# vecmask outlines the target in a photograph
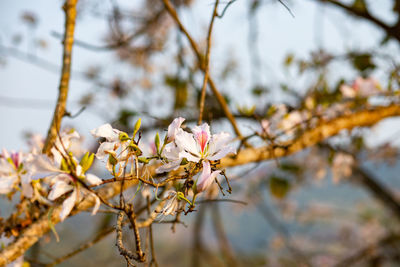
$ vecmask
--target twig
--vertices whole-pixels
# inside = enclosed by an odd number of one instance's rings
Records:
[[[162,0],[167,10],[172,17],[178,25],[179,29],[184,33],[188,40],[198,60],[201,69],[204,73],[205,71],[204,61],[199,49],[196,43],[185,27],[183,25],[179,18],[175,9],[169,0]],[[209,77],[208,80],[209,85],[213,93],[225,114],[232,126],[236,134],[240,138],[242,138],[242,135],[237,125],[236,121],[229,108],[224,98],[220,93],[211,77]]]
[[[211,18],[211,19],[208,30],[207,41],[207,45],[205,57],[204,76],[202,88],[200,101],[199,112],[198,125],[202,124],[202,119],[203,115],[205,98],[206,94],[206,89],[208,80],[209,72],[209,63],[210,59],[211,43],[211,38],[213,26],[215,18],[217,15],[217,8],[220,0],[216,0]]]
[[[340,261],[335,265],[333,266],[338,267],[354,266],[357,262],[361,260],[370,258],[372,255],[376,254],[379,249],[386,246],[390,245],[394,245],[400,241],[400,236],[396,234],[389,234],[381,239],[377,242],[373,244],[369,245],[358,251],[354,254]]]
[[[152,225],[151,223],[148,227],[149,231],[150,248],[151,254],[151,259],[149,265],[151,267],[153,263],[156,267],[158,267],[158,263],[157,263],[155,251],[154,244],[153,233],[152,229]],[[147,211],[149,216],[151,216],[151,203],[150,198],[148,195],[146,199],[147,203]]]
[[[59,93],[57,102],[52,121],[48,131],[47,137],[43,149],[43,153],[49,154],[52,147],[56,139],[57,133],[60,129],[62,118],[65,112],[68,93],[69,87],[69,83],[71,68],[72,47],[73,45],[76,14],[76,7],[78,0],[66,0],[63,9],[64,9],[66,18],[65,23],[65,30],[63,44],[64,44],[63,57],[63,63],[61,72],[61,76],[59,88]]]
[[[214,205],[212,209],[212,219],[215,232],[222,254],[224,255],[227,261],[227,265],[230,266],[238,266],[237,261],[234,256],[234,252],[233,252],[225,232],[224,229],[218,205]]]

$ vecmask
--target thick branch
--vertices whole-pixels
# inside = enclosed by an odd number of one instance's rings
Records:
[[[314,145],[324,140],[337,134],[344,129],[350,130],[356,127],[371,126],[385,118],[396,116],[400,116],[400,106],[395,104],[385,107],[377,107],[370,110],[363,110],[328,121],[323,121],[313,129],[307,131],[293,141],[289,141],[276,147],[269,146],[258,148],[250,148],[240,151],[236,157],[224,158],[221,161],[221,168],[247,164],[253,162],[257,162],[287,156],[295,153],[303,149]],[[12,261],[19,257],[43,235],[51,229],[50,221],[56,225],[59,221],[59,214],[62,208],[60,205],[54,208],[50,220],[45,216],[32,224],[11,244],[4,249],[0,254],[0,266]],[[99,195],[107,199],[119,194],[119,183],[114,183],[105,186],[98,191]],[[75,214],[83,210],[87,210],[94,205],[94,198],[87,198],[74,211]],[[147,220],[140,223],[138,227],[147,227],[155,218],[156,214]],[[126,188],[136,184],[136,181],[126,181]],[[156,166],[148,166],[149,173],[154,174]]]
[[[64,9],[66,18],[65,23],[65,30],[63,43],[64,47],[63,52],[63,62],[61,74],[61,78],[59,88],[59,93],[57,102],[53,117],[47,136],[43,149],[43,153],[48,154],[56,139],[59,130],[61,125],[62,118],[65,114],[67,98],[68,94],[69,84],[71,69],[71,65],[72,49],[74,38],[74,34],[76,15],[76,7],[78,0],[66,0],[63,9]]]

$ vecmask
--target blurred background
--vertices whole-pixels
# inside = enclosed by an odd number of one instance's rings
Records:
[[[228,170],[234,193],[228,197],[245,203],[222,202],[201,204],[198,212],[183,216],[184,225],[178,224],[173,232],[169,224],[154,225],[159,266],[396,266],[400,260],[399,214],[361,181],[373,180],[398,203],[400,191],[399,170],[400,118],[390,118],[368,129],[358,128],[351,132],[345,131],[319,145],[282,159],[238,167]],[[369,1],[365,0],[334,1],[320,0],[237,0],[220,2],[219,14],[224,16],[215,20],[210,60],[210,74],[237,119],[243,134],[248,135],[261,130],[260,119],[268,117],[268,112],[274,105],[285,104],[289,111],[310,108],[307,101],[313,100],[313,107],[320,105],[330,106],[340,101],[339,88],[344,83],[350,84],[358,77],[374,77],[380,83],[385,96],[367,102],[361,101],[348,109],[385,104],[388,96],[396,95],[399,88],[400,0]],[[73,48],[72,71],[67,110],[71,116],[64,119],[63,126],[77,129],[86,145],[94,151],[96,143],[88,131],[106,122],[121,130],[130,131],[138,117],[142,118],[143,140],[148,141],[155,131],[163,132],[175,116],[186,117],[189,126],[196,124],[203,74],[185,36],[180,32],[160,1],[80,0]],[[37,0],[2,0],[0,8],[0,148],[26,151],[26,139],[33,134],[46,135],[54,109],[60,75],[64,26],[63,1]],[[112,215],[102,214],[93,219],[89,214],[80,214],[56,226],[62,242],[57,243],[50,232],[25,256],[40,267],[75,249],[115,222]],[[215,1],[203,0],[174,0],[174,5],[183,24],[205,52],[207,31]],[[114,246],[115,236],[110,234],[90,248],[63,262],[60,266],[125,266],[125,261]],[[206,94],[205,120],[211,123],[213,132],[224,130],[233,134],[231,127],[211,93]],[[0,198],[1,216],[9,214],[14,207]],[[254,146],[262,145],[264,141],[250,140]],[[356,164],[342,155],[351,154]],[[105,173],[99,165],[96,169],[99,174]]]

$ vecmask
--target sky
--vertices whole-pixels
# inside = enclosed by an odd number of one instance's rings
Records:
[[[305,81],[295,79],[283,70],[282,63],[285,56],[289,53],[304,56],[319,47],[339,53],[351,48],[365,49],[376,46],[376,39],[382,35],[376,28],[348,17],[332,8],[323,8],[315,4],[313,0],[287,2],[294,17],[279,3],[267,0],[257,15],[260,58],[262,66],[258,82],[276,86],[284,79],[288,79],[300,89]],[[56,68],[47,71],[16,57],[8,56],[0,48],[0,122],[2,130],[0,134],[0,148],[24,150],[23,134],[27,132],[46,134],[50,123],[57,95],[60,71]],[[60,40],[51,34],[55,32],[62,33],[64,26],[64,15],[60,7],[63,1],[46,0],[24,1],[1,0],[0,5],[0,44],[3,48],[12,46],[11,38],[17,33],[25,36],[18,49],[35,55],[59,66],[62,56],[62,48]],[[214,34],[215,45],[211,55],[211,73],[216,72],[223,66],[227,54],[231,53],[238,59],[242,69],[239,79],[221,86],[221,91],[234,89],[238,93],[233,96],[234,104],[251,103],[252,99],[244,97],[241,90],[252,87],[247,83],[251,75],[249,58],[247,13],[243,12],[246,1],[239,0],[231,6],[222,20],[216,20]],[[120,65],[115,64],[116,60],[111,53],[103,52],[99,54],[74,46],[72,65],[73,73],[71,81],[67,109],[73,114],[79,111],[78,100],[92,85],[81,79],[79,72],[96,63],[103,65],[108,73],[120,73],[129,76],[129,70]],[[196,8],[181,12],[182,21],[196,38],[204,36],[213,1],[196,1]],[[107,28],[107,22],[89,15],[89,10],[78,18],[75,37],[94,44],[100,44]],[[85,111],[75,119],[64,118],[63,125],[73,124],[79,132],[87,136],[90,130],[106,122],[106,118],[99,115],[92,111]],[[27,11],[35,13],[39,19],[37,27],[33,29],[21,22],[21,14]],[[384,20],[393,20],[388,12],[390,1],[374,1],[374,12],[385,14]],[[81,1],[82,10],[89,5],[91,10],[103,11],[107,9],[106,1],[94,6],[95,1]],[[33,49],[30,36],[47,40],[48,46],[45,50]],[[383,133],[389,134],[384,130],[376,129],[372,138],[385,140]],[[349,73],[344,69],[339,69],[333,75],[347,75],[349,79],[354,78],[354,73]],[[388,45],[389,49],[397,49],[396,45]],[[400,124],[390,122],[391,126]],[[130,1],[121,1],[128,5]],[[108,110],[101,110],[106,115]]]

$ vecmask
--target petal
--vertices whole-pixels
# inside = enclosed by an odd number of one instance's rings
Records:
[[[214,134],[211,138],[211,139],[209,143],[208,155],[212,156],[227,146],[227,142],[228,144],[231,140],[230,134],[225,132],[220,132],[222,133]]]
[[[177,170],[179,168],[181,161],[181,159],[178,159],[178,160],[167,163],[161,166],[156,169],[156,173],[158,174],[171,171],[173,170]]]
[[[100,202],[99,196],[98,198],[95,194],[92,193],[93,196],[95,201],[95,204],[92,211],[91,215],[95,215],[97,212],[99,208],[101,203]]]
[[[231,146],[226,146],[213,155],[208,156],[207,159],[210,160],[215,161],[213,160],[218,160],[224,157],[228,154],[231,153],[236,154],[236,149]]]
[[[43,155],[37,155],[29,165],[29,167],[35,175],[42,175],[42,177],[58,173],[62,173],[62,171],[57,167],[50,160],[47,156]]]
[[[32,186],[30,182],[31,182],[31,175],[29,174],[23,174],[25,175],[21,175],[21,181],[22,193],[24,196],[28,198],[32,198],[33,194],[33,190]]]
[[[180,150],[174,143],[170,143],[166,145],[162,152],[163,156],[169,160],[173,160],[172,161],[179,159],[179,154]]]
[[[204,152],[204,150],[209,141],[211,136],[210,132],[210,128],[208,124],[206,123],[205,123],[200,126],[195,126],[192,130],[192,131],[197,142],[200,146],[202,152]]]
[[[211,170],[210,163],[207,161],[203,161],[203,170],[197,182],[197,186],[196,184],[197,190],[199,192],[201,192],[207,189],[209,186],[214,180],[214,179],[221,171],[218,170],[218,171],[211,172]]]
[[[74,189],[75,188],[71,185],[63,181],[57,181],[52,187],[52,189],[49,194],[48,197],[48,199],[53,201],[62,195]]]
[[[108,124],[103,124],[103,125],[97,128],[90,131],[93,136],[98,138],[101,137],[106,138],[107,142],[108,141],[114,142],[119,140],[119,137],[120,131],[116,129],[113,129],[111,125],[107,123]]]
[[[86,175],[86,178],[85,178],[88,183],[92,185],[98,185],[102,183],[102,179],[101,179],[95,175],[90,173]]]
[[[195,156],[185,151],[183,151],[179,153],[179,157],[182,159],[185,158],[189,161],[194,162],[199,162],[201,158],[200,156]]]
[[[75,204],[77,196],[77,192],[78,191],[74,190],[71,195],[71,196],[64,200],[62,207],[63,207],[61,212],[60,213],[60,220],[62,221],[69,215]]]
[[[96,154],[96,156],[98,159],[102,159],[107,156],[107,152],[109,151],[113,151],[114,149],[115,142],[105,142],[101,143]]]
[[[12,191],[14,184],[17,180],[17,176],[11,176],[7,177],[0,177],[0,194],[6,194]]]
[[[6,159],[2,158],[0,158],[0,175],[4,176],[8,176],[15,171],[13,167]]]
[[[177,135],[176,134],[175,142],[180,150],[185,150],[188,152],[198,156],[199,158],[200,156],[200,151],[198,146],[194,138],[193,134],[188,133],[182,130],[183,131],[179,131]]]
[[[168,126],[167,141],[170,142],[174,140],[176,135],[177,134],[179,129],[180,129],[181,125],[185,119],[181,117],[177,117],[179,118],[175,118],[172,123]]]

